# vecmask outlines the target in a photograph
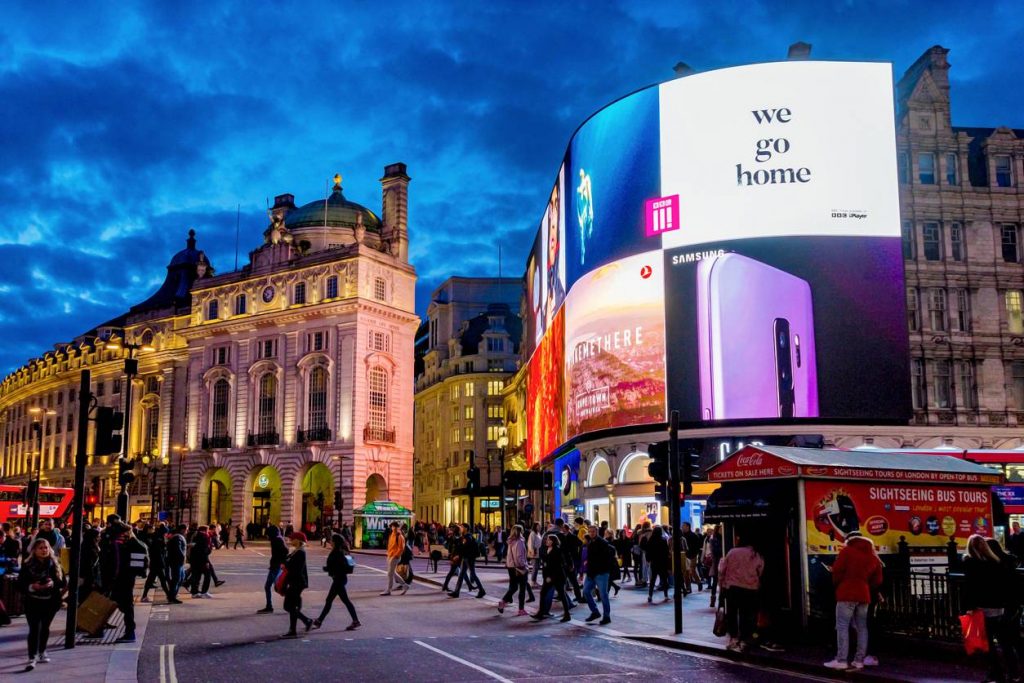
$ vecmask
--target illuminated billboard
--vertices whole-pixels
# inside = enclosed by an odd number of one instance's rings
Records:
[[[527,264],[529,385],[531,396],[562,397],[557,422],[549,415],[527,429],[544,433],[531,441],[531,465],[551,455],[565,440],[602,430],[663,423],[669,410],[678,410],[685,427],[743,423],[904,422],[909,418],[908,346],[900,233],[891,65],[876,63],[795,61],[743,66],[684,77],[634,93],[602,109],[582,124],[569,143]],[[552,351],[561,347],[563,375],[554,376]],[[555,323],[554,309],[564,311],[564,329]]]

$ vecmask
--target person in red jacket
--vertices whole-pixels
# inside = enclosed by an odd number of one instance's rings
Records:
[[[831,669],[845,670],[851,667],[858,669],[863,668],[868,642],[867,615],[872,596],[881,585],[883,577],[883,566],[871,541],[865,538],[857,531],[853,531],[846,537],[846,545],[840,552],[832,568],[832,576],[835,589],[836,610],[837,656],[832,660],[823,665]],[[851,624],[857,633],[857,646],[853,661],[849,664],[849,631]]]

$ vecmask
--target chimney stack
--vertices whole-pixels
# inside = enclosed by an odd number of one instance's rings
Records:
[[[392,254],[404,262],[408,262],[408,187],[410,179],[406,172],[407,168],[403,162],[386,165],[384,176],[380,181],[382,185],[382,217],[383,225],[382,236],[384,240],[392,244]]]
[[[801,41],[802,42],[796,42],[789,46],[787,58],[790,60],[805,60],[810,59],[812,45]]]
[[[684,62],[680,61],[673,68],[677,78],[687,76],[696,73],[694,69]]]

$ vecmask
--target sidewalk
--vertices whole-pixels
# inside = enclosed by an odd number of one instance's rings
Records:
[[[585,604],[574,609],[572,624],[608,635],[694,652],[796,672],[843,679],[882,682],[946,683],[952,681],[982,680],[985,668],[978,668],[953,654],[930,652],[909,641],[892,639],[872,650],[881,661],[881,666],[857,671],[832,672],[821,665],[835,654],[824,646],[798,645],[779,653],[757,650],[738,654],[725,649],[727,639],[714,636],[712,630],[716,611],[709,605],[710,594],[696,590],[684,599],[683,633],[677,636],[672,633],[674,616],[673,602],[662,602],[662,594],[656,591],[653,604],[647,604],[647,591],[625,583],[617,597],[611,599],[611,624],[603,627],[583,622],[589,611]],[[508,587],[507,575],[487,573],[479,575],[487,594],[483,601],[492,609]],[[438,574],[428,571],[427,560],[420,555],[414,559],[414,577],[422,583],[440,587],[449,566],[446,561],[439,562]],[[557,615],[562,608],[556,604],[552,609]],[[922,656],[907,653],[916,649]],[[527,608],[536,609],[535,602]],[[978,659],[973,664],[984,665]],[[366,554],[378,554],[375,550]]]
[[[50,663],[37,665],[33,672],[24,672],[24,666],[27,661],[27,642],[28,626],[24,616],[14,618],[11,625],[0,629],[0,680],[16,674],[23,683],[67,682],[76,683],[83,681],[113,683],[137,682],[138,658],[150,618],[151,604],[135,602],[136,643],[114,644],[115,640],[123,634],[123,618],[120,611],[115,611],[109,622],[115,627],[105,631],[103,638],[90,638],[84,633],[77,634],[76,647],[70,650],[63,648],[67,613],[63,608],[58,612],[53,622],[47,653],[51,659]]]

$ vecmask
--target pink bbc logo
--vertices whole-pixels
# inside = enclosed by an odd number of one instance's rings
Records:
[[[671,196],[646,200],[645,206],[646,226],[646,236],[650,237],[662,234],[662,233],[679,229],[679,195]]]

